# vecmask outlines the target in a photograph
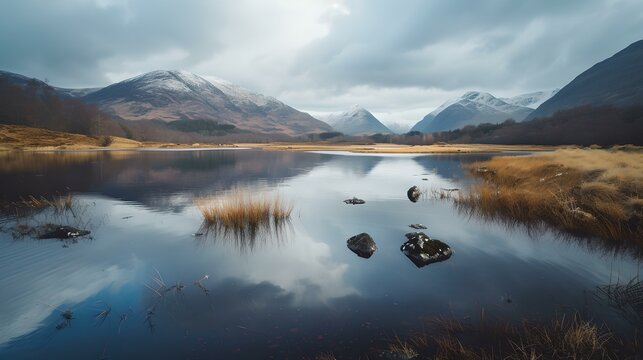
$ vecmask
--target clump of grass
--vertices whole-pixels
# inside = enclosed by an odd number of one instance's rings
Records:
[[[624,314],[626,319],[631,320],[635,322],[639,322],[643,320],[643,281],[637,276],[626,283],[620,283],[618,282],[606,285],[598,286],[596,294],[607,302],[608,305],[620,311]]]
[[[640,197],[643,192],[643,153],[637,152],[579,149],[567,149],[548,153],[524,156],[495,157],[488,161],[476,163],[471,166],[472,173],[484,180],[472,186],[468,192],[453,198],[461,208],[482,216],[535,225],[543,223],[575,235],[597,237],[611,241],[636,240],[639,245],[643,245],[643,202]]]
[[[407,359],[412,359],[419,355],[417,351],[415,346],[409,342],[403,340],[396,336],[393,342],[389,343],[389,350],[399,356],[403,356]]]
[[[103,135],[105,136],[100,136],[98,139],[98,146],[103,147],[109,147],[113,142],[113,140],[111,136],[109,136]]]
[[[630,347],[604,327],[583,319],[576,314],[569,316],[560,316],[548,323],[539,323],[524,321],[520,323],[513,323],[505,321],[480,321],[479,325],[465,324],[457,320],[439,319],[430,322],[431,327],[422,333],[413,335],[405,339],[397,337],[388,344],[388,348],[397,355],[407,358],[456,359],[611,359],[636,353],[636,347]]]
[[[36,197],[32,195],[20,199],[20,201],[14,204],[17,207],[23,207],[37,209],[42,209],[50,207],[54,209],[56,212],[73,211],[74,200],[72,194],[68,194],[63,196],[56,196],[49,199],[45,197]]]
[[[196,204],[203,216],[206,224],[218,226],[235,231],[254,231],[263,226],[269,226],[271,220],[275,223],[282,223],[290,218],[293,208],[292,204],[286,202],[277,194],[271,197],[263,195],[257,196],[248,191],[244,191],[240,189],[235,189],[229,195],[220,197],[200,198],[195,200]]]

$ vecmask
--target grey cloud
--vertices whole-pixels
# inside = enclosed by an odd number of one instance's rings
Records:
[[[420,109],[437,106],[454,95],[470,90],[480,90],[503,96],[563,86],[585,69],[643,37],[643,3],[639,0],[554,0],[532,1],[500,0],[476,1],[454,0],[410,0],[402,2],[389,0],[336,0],[343,11],[332,11],[332,1],[260,0],[215,1],[197,0],[186,2],[163,0],[66,0],[54,1],[2,1],[0,15],[0,69],[48,79],[53,85],[70,87],[99,86],[133,75],[157,69],[185,69],[207,76],[217,76],[281,99],[299,109],[324,112],[343,110],[352,104],[359,103],[396,121],[415,121]]]
[[[0,14],[0,43],[3,49],[0,53],[1,68],[43,78],[48,78],[56,85],[68,86],[104,84],[106,80],[105,73],[127,71],[123,65],[129,61],[142,61],[147,57],[156,55],[161,57],[170,50],[181,50],[187,55],[176,67],[189,66],[209,58],[217,46],[217,37],[212,25],[217,23],[220,12],[213,1],[192,1],[188,3],[166,0],[149,2],[137,1],[46,1],[29,0],[5,3]]]
[[[426,1],[400,2],[356,0],[348,4],[351,14],[335,21],[328,36],[311,44],[292,69],[293,74],[319,84],[329,83],[341,87],[361,85],[405,87],[410,86],[438,87],[445,89],[469,88],[498,89],[513,87],[532,89],[561,86],[587,67],[643,37],[640,16],[634,15],[643,13],[643,4],[637,1],[527,1],[521,2],[505,0],[485,1]]]

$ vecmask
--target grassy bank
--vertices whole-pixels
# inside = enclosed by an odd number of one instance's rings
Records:
[[[93,136],[54,131],[44,129],[15,125],[4,125],[0,124],[0,151],[20,150],[33,151],[62,150],[112,149],[162,148],[193,148],[216,147],[226,146],[231,147],[237,146],[230,144],[226,145],[216,144],[183,144],[156,142],[142,142],[120,137],[110,136]]]
[[[375,346],[369,353],[359,358],[370,359],[418,359],[486,360],[501,359],[526,360],[549,359],[633,359],[638,353],[640,345],[637,341],[637,334],[619,335],[611,331],[608,327],[583,318],[578,314],[560,315],[550,321],[524,321],[516,322],[487,318],[483,310],[475,322],[470,319],[460,320],[448,317],[433,318],[424,324],[423,331],[394,337],[386,342]],[[332,360],[339,359],[331,352],[324,352],[310,359],[319,360]]]
[[[407,153],[411,154],[432,153],[472,153],[514,151],[538,151],[556,149],[549,146],[519,145],[460,144],[409,145],[373,143],[369,144],[314,142],[284,142],[229,144],[184,144],[157,142],[143,142],[115,136],[105,137],[67,133],[17,125],[0,125],[0,150],[17,150],[36,151],[59,150],[112,149],[165,148],[247,147],[267,150],[286,151],[345,151],[359,153]]]
[[[495,157],[490,160],[472,164],[469,171],[483,180],[468,191],[453,198],[461,208],[485,217],[530,225],[547,224],[562,231],[577,235],[601,238],[613,242],[629,242],[641,247],[643,240],[643,153],[639,147],[607,150],[589,149],[568,149],[532,155]]]
[[[395,154],[450,153],[479,153],[492,152],[515,151],[540,151],[556,149],[556,147],[531,145],[502,145],[480,144],[445,144],[423,145],[410,145],[381,143],[363,144],[341,143],[277,143],[257,144],[243,144],[244,147],[260,148],[265,150],[288,151],[345,151],[357,153],[386,153]]]

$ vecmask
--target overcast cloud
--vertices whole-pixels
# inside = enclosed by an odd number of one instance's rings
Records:
[[[585,69],[643,37],[643,0],[603,0],[531,1],[501,0],[479,1],[375,0],[233,0],[229,1],[109,0],[24,0],[20,1],[0,0],[0,69],[48,80],[52,85],[67,87],[90,87],[101,86],[156,69],[184,69],[201,75],[223,78],[258,92],[274,96],[296,108],[316,114],[342,111],[358,102],[384,121],[411,124],[446,100],[470,90],[488,91],[499,97],[561,87]]]

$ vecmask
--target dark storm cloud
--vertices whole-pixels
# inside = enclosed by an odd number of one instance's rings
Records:
[[[305,78],[304,85],[311,81],[348,87],[360,84],[399,87],[414,86],[437,87],[445,89],[474,88],[499,89],[511,87],[506,84],[511,81],[515,86],[536,89],[542,87],[561,86],[587,67],[643,37],[642,17],[643,3],[639,1],[572,0],[568,1],[524,1],[504,0],[482,1],[426,1],[418,0],[401,2],[362,0],[349,2],[350,15],[338,18],[332,23],[329,35],[310,44],[293,68],[293,74]]]
[[[4,2],[0,14],[0,68],[42,78],[49,78],[55,85],[72,86],[105,84],[105,73],[123,71],[123,62],[134,61],[143,61],[147,58],[157,56],[159,65],[173,61],[163,57],[167,52],[183,53],[179,63],[166,65],[187,66],[209,58],[217,46],[217,38],[212,25],[217,23],[219,12],[214,1],[195,1],[185,2],[164,0],[156,1],[83,1],[79,0],[53,1],[28,0]]]

